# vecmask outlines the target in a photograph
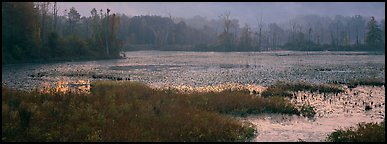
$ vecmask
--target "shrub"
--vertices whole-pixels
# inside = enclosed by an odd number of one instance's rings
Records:
[[[384,121],[378,124],[379,123],[361,123],[357,124],[357,127],[352,127],[345,129],[340,129],[336,130],[327,136],[327,141],[334,142],[385,142],[385,119]]]
[[[12,98],[8,99],[8,105],[13,109],[18,109],[20,104],[20,100],[16,98]]]
[[[307,105],[301,105],[303,106],[299,106],[300,115],[310,118],[313,118],[316,113],[313,106]]]
[[[251,114],[271,113],[294,114],[298,114],[298,111],[293,104],[281,97],[276,96],[267,98],[254,96],[249,94],[249,92],[245,91],[234,91],[229,90],[216,93],[197,93],[189,95],[188,98],[191,98],[187,101],[192,104],[198,108],[204,109],[209,111],[213,111],[224,114],[230,114],[236,116],[240,116],[244,117]]]
[[[20,124],[21,128],[24,130],[29,126],[31,117],[31,112],[24,108],[22,108],[19,110]]]
[[[370,78],[366,78],[354,80],[350,80],[347,84],[349,88],[354,88],[360,85],[373,86],[381,86],[385,85],[384,79],[372,77]]]

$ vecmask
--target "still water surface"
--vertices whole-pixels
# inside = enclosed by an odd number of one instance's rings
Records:
[[[126,52],[127,59],[74,62],[53,63],[47,64],[31,64],[11,65],[3,66],[2,75],[2,84],[13,88],[30,90],[43,85],[55,86],[59,82],[64,82],[76,85],[83,82],[90,82],[101,79],[120,80],[129,80],[140,81],[150,85],[165,86],[175,86],[180,85],[195,86],[202,86],[215,85],[226,83],[252,84],[265,86],[270,85],[278,81],[297,81],[301,80],[314,83],[325,83],[335,81],[345,82],[351,79],[366,77],[376,77],[385,78],[385,55],[376,55],[359,52],[292,52],[288,51],[270,52],[177,52],[152,51],[138,51],[134,52]]]
[[[96,80],[126,80],[139,81],[154,87],[175,87],[179,86],[190,87],[202,87],[230,83],[254,86],[266,86],[271,85],[278,81],[304,81],[314,83],[328,83],[333,81],[346,82],[351,79],[355,79],[367,77],[375,77],[385,79],[385,55],[378,55],[361,52],[292,52],[286,51],[270,52],[172,52],[148,51],[126,52],[127,59],[56,63],[44,64],[23,64],[2,66],[2,84],[8,87],[26,90],[45,87],[55,87],[57,91],[67,91],[71,89],[89,90],[92,82]],[[303,117],[271,114],[252,116],[240,119],[254,123],[259,134],[251,141],[296,141],[300,139],[307,141],[324,141],[326,135],[338,128],[353,126],[360,122],[381,122],[385,117],[385,87],[359,87],[351,90],[346,88],[346,92],[332,97],[333,103],[311,99],[306,102],[317,108],[318,115],[312,120]],[[379,105],[370,111],[364,111],[364,105],[350,105],[346,104],[355,101],[373,102]],[[300,93],[300,95],[315,95],[306,93]],[[317,94],[313,97],[322,97]],[[357,93],[356,98],[353,93]]]

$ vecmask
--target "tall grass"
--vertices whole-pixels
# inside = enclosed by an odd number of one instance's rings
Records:
[[[292,95],[291,91],[292,92],[303,91],[317,92],[322,93],[338,93],[343,92],[345,91],[341,88],[334,85],[324,84],[313,84],[304,82],[300,81],[302,82],[287,83],[283,82],[278,82],[275,84],[269,87],[264,91],[263,91],[261,95],[265,97],[274,96],[278,96],[291,97]]]
[[[385,119],[383,122],[379,123],[360,123],[355,126],[357,127],[352,127],[344,129],[339,129],[333,132],[327,136],[327,141],[334,142],[385,142]]]
[[[347,84],[349,88],[354,88],[360,85],[371,86],[384,86],[385,84],[385,80],[380,78],[370,77],[371,78],[356,79],[350,80]]]
[[[217,93],[197,93],[186,96],[189,97],[188,102],[193,105],[200,109],[204,109],[210,111],[214,111],[219,113],[228,114],[239,116],[246,116],[250,114],[271,113],[295,114],[299,114],[299,113],[293,104],[281,97],[276,96],[268,98],[254,96],[249,94],[249,92],[245,91],[235,91],[228,90]]]
[[[46,93],[18,91],[2,87],[2,141],[9,141],[247,141],[254,136],[255,130],[251,124],[239,121],[231,115],[240,115],[255,114],[264,112],[271,113],[279,113],[298,114],[297,110],[286,100],[281,97],[272,97],[268,98],[254,97],[243,91],[226,91],[218,93],[206,93],[180,94],[173,90],[155,90],[141,83],[123,81],[117,82],[101,81],[92,83],[91,94],[75,93]]]

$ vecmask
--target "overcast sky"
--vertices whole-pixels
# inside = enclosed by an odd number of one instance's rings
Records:
[[[314,14],[332,16],[339,14],[346,16],[352,16],[358,14],[365,16],[375,16],[377,20],[384,19],[385,15],[385,2],[58,2],[61,11],[75,7],[82,16],[90,16],[90,12],[92,8],[107,10],[105,9],[107,8],[111,9],[111,13],[119,13],[133,16],[151,14],[164,16],[168,16],[168,12],[174,17],[179,17],[188,18],[197,15],[204,16],[210,19],[217,19],[219,15],[227,11],[231,12],[231,17],[239,20],[241,25],[247,23],[254,26],[257,22],[257,18],[262,17],[265,23],[276,22],[285,22],[297,15],[308,14]]]

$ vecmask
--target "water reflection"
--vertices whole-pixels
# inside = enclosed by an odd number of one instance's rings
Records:
[[[84,93],[90,94],[90,82],[89,80],[85,80],[69,81],[60,80],[56,82],[55,81],[55,86],[51,87],[49,82],[45,82],[40,85],[39,92],[44,93]]]

